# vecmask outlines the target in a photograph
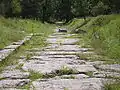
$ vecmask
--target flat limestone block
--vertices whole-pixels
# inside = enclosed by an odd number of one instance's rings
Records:
[[[73,79],[71,78],[75,79],[79,79],[88,78],[90,77],[84,74],[72,74],[70,75],[65,75],[53,77],[56,79],[71,79],[69,78]]]
[[[15,49],[4,49],[0,51],[0,61],[1,61],[11,54]]]
[[[26,89],[22,89],[10,88],[0,88],[0,90],[28,90]]]
[[[113,64],[109,65],[101,65],[95,66],[98,68],[104,70],[116,71],[120,72],[120,64]]]
[[[31,81],[28,79],[17,79],[13,80],[11,79],[7,79],[5,80],[1,80],[0,83],[0,88],[14,88],[25,85]]]
[[[22,72],[19,70],[10,70],[12,71],[8,70],[10,71],[6,70],[8,71],[3,71],[1,75],[0,73],[0,78],[4,78],[15,79],[27,79],[29,76],[30,75],[29,72]]]
[[[46,60],[51,59],[49,60],[56,59],[64,59],[62,60],[67,59],[75,59],[79,58],[75,55],[46,55],[48,56],[44,55],[42,56],[34,56],[30,58],[32,59],[43,60],[48,59]]]
[[[111,78],[109,77],[113,78],[111,77],[116,78],[120,78],[120,73],[116,72],[103,71],[97,71],[99,72],[94,72],[93,75],[94,77],[99,78],[108,78],[106,77]]]
[[[10,45],[4,48],[5,49],[16,49],[21,46],[19,45]]]
[[[97,71],[95,67],[92,65],[67,65],[67,67],[73,69],[74,70],[78,70],[76,71],[84,73],[89,72],[96,72]]]
[[[24,71],[29,71],[29,70],[41,73],[45,73],[43,74],[47,73],[51,73],[57,71],[55,70],[60,70],[61,69],[65,66],[70,66],[67,68],[71,68],[70,65],[72,66],[76,65],[74,66],[78,65],[85,64],[85,61],[76,60],[72,59],[65,59],[63,58],[61,59],[57,58],[59,59],[54,59],[48,60],[50,59],[46,60],[42,61],[44,60],[31,60],[25,63],[24,64],[22,68]],[[92,69],[93,72],[93,69],[93,68],[87,69],[83,69],[87,71],[84,72],[90,71],[92,71],[90,70],[91,69]],[[83,68],[85,68],[84,66]]]
[[[97,78],[89,78],[87,79],[79,79],[81,80],[73,79],[66,79],[52,80],[38,80],[33,82],[33,87],[34,85],[35,90],[103,90],[103,87],[102,80]]]
[[[76,55],[82,52],[78,51],[79,52],[71,51],[67,51],[69,52],[63,51],[45,51],[41,52],[41,55]],[[39,54],[39,52],[35,52],[34,54]]]
[[[60,44],[64,44],[69,45],[74,44],[80,40],[78,39],[74,39],[68,38],[70,39],[65,38],[61,39],[57,38],[51,38],[47,39],[47,42],[51,44],[56,44],[56,43]]]

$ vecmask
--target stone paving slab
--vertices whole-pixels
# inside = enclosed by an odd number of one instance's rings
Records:
[[[88,78],[90,77],[84,74],[72,74],[71,75],[67,75],[57,76],[53,78],[55,79],[79,79]]]
[[[4,48],[5,49],[15,49],[21,46],[19,45],[10,45]]]
[[[0,80],[0,88],[15,88],[21,86],[22,86],[29,83],[31,81],[28,79],[7,79],[5,80]]]
[[[61,44],[72,45],[73,43],[73,45],[80,40],[78,39],[69,39],[71,38],[67,39],[59,39],[53,38],[49,38],[48,40],[47,38],[47,43],[54,44]]]
[[[96,72],[97,71],[95,67],[92,65],[88,65],[84,64],[86,65],[65,65],[68,67],[74,70],[78,70],[76,71],[84,73],[89,72]]]
[[[4,49],[0,51],[0,61],[1,61],[10,55],[15,49]]]
[[[19,42],[13,42],[12,45],[7,46],[2,50],[0,50],[0,61],[4,60],[6,57],[7,57],[14,51],[22,45],[20,44],[22,44],[31,39],[33,35],[34,34],[31,34],[27,36],[22,40],[17,41]]]
[[[120,64],[113,64],[109,65],[97,65],[96,67],[99,69],[105,70],[116,71],[120,72]]]
[[[22,89],[10,88],[0,88],[0,90],[28,90],[26,89]]]
[[[64,61],[65,57],[67,59],[75,59],[79,58],[75,55],[45,55],[43,56],[34,56],[30,58],[32,59],[45,60],[45,59],[49,60],[48,59],[52,60],[53,59],[63,59]]]
[[[8,70],[10,71],[6,70],[1,73],[3,74],[0,74],[0,78],[4,78],[15,79],[27,79],[29,77],[30,73],[28,72],[22,72],[19,70],[10,70],[12,71]]]
[[[80,53],[82,52],[80,51],[76,52],[78,51],[74,52],[76,51],[67,51],[69,52],[63,51],[44,51],[42,52],[35,52],[34,54],[49,55],[76,55]]]
[[[103,87],[102,80],[97,78],[90,78],[88,79],[83,79],[79,80],[75,79],[68,79],[70,80],[66,79],[52,80],[38,80],[33,82],[33,87],[34,85],[35,90],[103,90]]]
[[[41,73],[48,73],[55,72],[55,71],[60,69],[65,66],[68,66],[69,69],[69,67],[75,69],[73,67],[77,66],[75,65],[80,65],[85,64],[85,61],[81,60],[68,59],[67,57],[67,59],[65,58],[61,59],[57,58],[59,59],[55,59],[49,60],[51,59],[45,60],[34,60],[36,59],[28,61],[25,63],[24,64],[22,68],[23,70],[28,71],[30,70],[33,71]],[[89,64],[88,67],[90,69],[83,69],[87,71],[85,72],[89,71],[93,71],[93,67],[91,65],[91,68]],[[82,67],[85,68],[85,66]]]
[[[111,78],[109,77],[114,78],[120,78],[120,73],[115,72],[103,71],[97,71],[99,72],[94,72],[93,75],[94,77],[99,78]]]

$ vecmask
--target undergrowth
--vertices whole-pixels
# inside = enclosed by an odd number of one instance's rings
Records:
[[[102,15],[95,17],[87,18],[87,20],[79,19],[77,19],[73,20],[73,22],[67,26],[72,32],[76,33],[76,29],[77,30],[79,31],[77,33],[81,35],[82,36],[82,40],[83,40],[85,44],[89,45],[94,48],[95,48],[96,53],[99,54],[103,55],[116,60],[119,61],[120,57],[120,15]],[[79,32],[80,31],[83,30],[87,33],[82,34],[84,33]],[[85,46],[86,45],[82,46],[85,47]]]

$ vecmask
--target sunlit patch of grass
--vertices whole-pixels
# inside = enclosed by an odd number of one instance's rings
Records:
[[[30,73],[29,79],[33,81],[37,79],[42,79],[43,78],[43,74],[41,73],[36,72],[32,71],[29,71]]]
[[[77,71],[69,68],[65,66],[63,67],[59,70],[58,70],[55,72],[56,76],[67,75],[79,73]]]
[[[34,32],[41,33],[43,33],[37,36],[33,36],[30,41],[27,42],[19,48],[8,57],[4,60],[0,62],[0,73],[6,66],[13,65],[18,64],[18,63],[20,56],[24,56],[28,58],[26,59],[30,59],[34,54],[31,54],[31,55],[28,53],[26,53],[26,49],[27,50],[34,48],[38,48],[36,47],[41,48],[47,45],[47,42],[45,40],[48,36],[49,34],[53,33],[54,25],[46,24],[41,24],[40,22],[32,20],[27,20],[29,21],[25,20],[21,20],[20,21],[23,21],[23,23],[26,24],[24,21],[34,23],[36,27],[36,23],[38,27],[37,26],[37,30],[35,26],[34,31]],[[29,32],[31,33],[30,31],[26,31],[29,33]],[[17,28],[20,26],[16,27],[18,26],[15,27]],[[6,25],[6,24],[5,22],[4,24]],[[30,26],[28,29],[30,28],[31,30]],[[8,24],[10,23],[7,23],[7,25]],[[19,22],[19,20],[18,21]]]
[[[120,81],[110,84],[105,84],[105,90],[120,90]]]

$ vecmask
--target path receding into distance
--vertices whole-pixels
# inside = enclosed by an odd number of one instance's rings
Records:
[[[28,90],[26,89],[17,89],[29,83],[31,84],[30,86],[30,90],[103,90],[104,84],[107,81],[112,80],[105,77],[107,76],[105,75],[113,77],[112,76],[120,77],[120,65],[116,64],[108,65],[104,65],[102,61],[96,61],[92,62],[84,60],[81,60],[78,56],[79,53],[83,53],[86,54],[91,53],[89,54],[94,54],[91,48],[82,48],[75,44],[80,40],[77,38],[69,38],[74,34],[69,34],[65,33],[55,32],[50,36],[48,37],[47,42],[49,45],[41,50],[41,48],[34,48],[30,50],[27,50],[26,53],[31,53],[35,55],[31,57],[30,60],[26,60],[24,57],[19,59],[19,61],[18,65],[15,65],[6,67],[4,71],[0,74],[0,78],[2,78],[0,81],[0,90]],[[53,77],[38,79],[33,81],[29,79],[30,73],[30,71],[41,73],[45,75],[52,76],[54,76]],[[21,65],[22,63],[22,65],[21,69],[17,69],[16,66]]]

